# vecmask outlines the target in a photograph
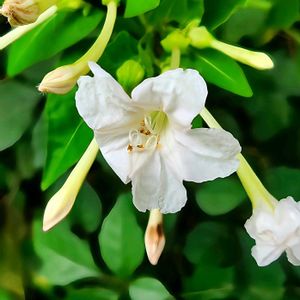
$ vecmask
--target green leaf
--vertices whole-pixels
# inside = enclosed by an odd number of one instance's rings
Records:
[[[299,187],[300,177],[300,169],[284,167],[273,168],[268,170],[266,176],[266,183],[272,192],[273,195],[279,199],[285,198],[288,196],[292,196],[296,200],[300,201],[300,191]]]
[[[141,1],[131,0],[126,0],[126,6],[124,16],[125,18],[129,18],[140,15],[155,8],[159,5],[160,1],[161,0],[145,0]]]
[[[136,280],[130,284],[129,289],[129,294],[132,300],[141,300],[139,299],[148,300],[168,300],[175,299],[167,290],[161,282],[156,279],[148,277],[144,277]]]
[[[216,28],[228,20],[238,6],[242,6],[246,1],[247,0],[229,0],[225,1],[213,0],[204,0],[204,5],[205,9],[202,21],[202,24],[207,27],[211,29],[215,29]]]
[[[225,245],[230,242],[230,236],[227,229],[223,224],[215,222],[203,222],[198,225],[188,234],[186,244],[183,251],[188,260],[194,264],[198,264],[202,261],[204,257],[210,256],[212,261],[219,261],[223,260],[225,254]]]
[[[45,167],[42,180],[42,189],[45,190],[56,180],[70,167],[79,160],[85,150],[92,139],[93,133],[87,126],[79,116],[75,106],[75,89],[73,91],[65,95],[54,95],[52,94],[48,96],[46,106],[46,113],[48,120],[48,132],[47,155]]]
[[[9,294],[9,293],[2,289],[0,289],[0,299],[3,300],[11,300],[12,299]]]
[[[252,96],[252,91],[242,69],[240,67],[234,60],[227,56],[217,51],[211,49],[203,50],[193,57],[187,58],[183,58],[182,65],[187,68],[193,68],[199,71],[199,73],[203,76],[205,80],[231,92],[232,92],[241,96],[248,97]]]
[[[126,31],[120,31],[106,49],[104,53],[100,59],[100,63],[101,67],[111,74],[115,74],[117,69],[122,65],[125,61],[135,57],[138,53],[137,47],[138,45],[137,41]],[[122,49],[122,51],[119,50]]]
[[[72,281],[88,277],[99,276],[99,272],[94,263],[88,245],[85,241],[81,240],[71,232],[67,220],[54,227],[50,232],[42,232],[42,224],[39,219],[34,222],[33,231],[33,242],[34,248],[41,261],[41,266],[39,270],[39,275],[43,277],[52,284],[59,285],[65,285],[71,283]]]
[[[194,273],[189,277],[185,278],[184,283],[184,290],[183,299],[199,299],[203,300],[220,299],[224,299],[232,294],[234,290],[234,267],[228,267],[224,268],[216,266],[211,263],[207,263],[205,260],[198,265]]]
[[[92,232],[96,230],[100,223],[102,212],[102,207],[101,202],[97,194],[94,190],[89,184],[85,183],[81,189],[77,197],[74,205],[69,216],[72,223],[80,226],[87,232]]]
[[[295,22],[299,20],[299,11],[300,9],[299,0],[276,0],[275,4],[272,8],[269,14],[268,23],[268,25],[277,28],[281,29],[284,28],[289,28]]]
[[[222,178],[210,182],[202,183],[201,188],[197,191],[196,198],[197,202],[200,208],[206,213],[210,215],[219,215],[227,213],[235,208],[242,203],[243,200],[247,197],[245,191],[242,186],[240,182],[235,178]]]
[[[103,17],[103,13],[98,10],[91,10],[90,14],[86,16],[81,13],[83,12],[60,12],[55,16],[43,23],[33,30],[22,37],[11,45],[9,49],[8,56],[7,72],[9,76],[15,76],[30,66],[36,63],[49,58],[54,55],[76,43],[90,33],[99,23]]]
[[[11,146],[19,140],[29,125],[31,121],[33,110],[35,107],[40,96],[36,89],[20,83],[15,81],[4,81],[0,83],[0,108],[1,106],[0,115],[0,151],[1,151]]]
[[[173,21],[176,21],[184,26],[190,21],[197,19],[201,19],[204,11],[203,0],[162,0],[160,6],[151,13],[149,17],[151,24],[156,25],[161,23],[165,23]]]
[[[131,196],[127,195],[119,197],[115,205],[109,214],[105,219],[103,223],[99,237],[99,240],[102,257],[109,268],[118,275],[124,277],[130,276],[137,267],[139,266],[143,259],[144,254],[143,233],[138,224],[134,213]]]
[[[99,288],[85,288],[83,289],[77,290],[73,290],[69,291],[65,299],[66,300],[81,300],[85,299],[92,300],[117,300],[119,299],[119,295],[115,292],[110,290]]]

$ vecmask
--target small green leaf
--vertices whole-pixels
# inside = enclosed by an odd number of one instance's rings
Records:
[[[196,197],[197,202],[200,208],[206,213],[210,215],[219,215],[227,213],[235,208],[242,203],[247,196],[240,182],[235,178],[222,178],[209,182],[203,183],[197,192]]]
[[[202,24],[207,27],[211,29],[215,29],[216,28],[222,24],[227,20],[228,20],[238,6],[242,6],[246,1],[247,0],[229,0],[225,1],[213,0],[204,0],[204,4],[205,10],[202,21]]]
[[[161,282],[156,279],[148,277],[144,277],[136,280],[130,284],[129,289],[129,294],[132,300],[141,300],[139,299],[148,300],[168,300],[175,299],[167,290]]]
[[[45,190],[79,159],[92,139],[93,133],[87,126],[79,116],[75,107],[75,89],[73,91],[65,95],[58,95],[50,94],[47,99],[46,108],[46,112],[48,120],[48,132],[47,155],[45,167],[42,180],[42,189]]]
[[[120,276],[125,277],[130,276],[137,267],[139,266],[143,259],[144,254],[143,233],[138,224],[134,212],[131,197],[128,195],[124,195],[119,197],[115,205],[109,214],[105,219],[103,223],[99,237],[100,248],[102,256],[108,267],[114,272]]]
[[[85,241],[81,240],[71,232],[67,220],[54,227],[50,232],[42,232],[42,224],[40,220],[36,220],[33,227],[33,240],[34,248],[41,261],[41,265],[39,271],[39,275],[43,277],[52,284],[59,285],[65,285],[75,280],[95,276],[99,276],[99,272],[94,263],[88,245]]]
[[[98,10],[91,10],[90,14],[86,16],[81,13],[83,12],[60,12],[49,20],[43,23],[33,30],[22,37],[11,45],[9,49],[8,56],[7,72],[9,76],[15,76],[30,66],[43,60],[47,59],[79,41],[91,32],[99,23],[103,17],[103,13]]]
[[[158,5],[159,7],[160,0],[145,0],[141,1],[131,0],[126,0],[126,6],[124,16],[125,18],[129,18],[140,15],[157,7]]]
[[[69,291],[65,299],[66,300],[81,300],[85,299],[90,300],[117,300],[119,299],[119,295],[115,292],[110,290],[98,288],[82,288],[84,289],[77,290],[73,290]]]
[[[36,89],[20,83],[15,81],[4,81],[0,83],[0,108],[1,106],[0,115],[0,151],[1,151],[11,146],[20,139],[23,134],[29,125],[31,121],[33,110],[36,105],[38,100],[40,96]]]
[[[184,67],[188,68],[193,68],[199,71],[199,73],[203,76],[205,80],[218,86],[241,96],[248,97],[252,96],[252,91],[242,69],[240,67],[234,60],[227,56],[217,51],[210,49],[206,49],[201,51],[194,57],[188,58],[183,58],[182,63]]]

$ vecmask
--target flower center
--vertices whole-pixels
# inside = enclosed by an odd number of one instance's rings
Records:
[[[127,148],[127,152],[137,151],[152,150],[156,148],[159,144],[160,138],[161,133],[166,129],[168,122],[167,116],[164,112],[160,111],[154,111],[144,117],[144,119],[140,122],[140,126],[138,129],[134,129],[130,130],[129,135],[129,144]]]

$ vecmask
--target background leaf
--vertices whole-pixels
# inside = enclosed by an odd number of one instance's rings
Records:
[[[0,151],[1,151],[11,146],[20,139],[23,134],[29,125],[31,121],[33,115],[33,111],[37,103],[40,96],[38,92],[34,87],[30,87],[24,84],[22,84],[16,81],[4,81],[0,83],[0,108]]]
[[[183,66],[187,67],[191,67],[199,71],[199,73],[203,76],[205,80],[218,86],[241,96],[248,97],[252,96],[252,91],[245,76],[243,71],[240,67],[234,60],[227,56],[217,51],[211,49],[201,50],[201,53],[195,55],[195,56],[188,59],[186,57],[182,62]]]
[[[160,1],[161,0],[144,0],[140,2],[138,2],[134,0],[126,0],[126,6],[124,16],[125,18],[129,18],[140,15],[155,8],[159,5]]]
[[[130,195],[124,195],[119,197],[115,205],[109,214],[105,219],[103,223],[99,237],[99,240],[102,257],[107,265],[112,271],[120,276],[125,277],[131,275],[143,260],[144,253],[143,234],[137,223],[133,209],[132,201]]]

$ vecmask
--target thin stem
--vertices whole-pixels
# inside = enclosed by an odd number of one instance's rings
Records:
[[[181,55],[180,50],[177,46],[176,48],[173,48],[171,54],[171,58],[170,69],[174,69],[179,68],[180,64],[180,59]]]
[[[114,26],[116,20],[117,12],[117,1],[113,0],[107,4],[107,12],[105,22],[100,34],[98,38],[87,52],[78,60],[74,64],[78,66],[78,70],[80,70],[80,74],[87,73],[89,70],[87,62],[90,61],[98,61],[105,49],[110,39]]]

